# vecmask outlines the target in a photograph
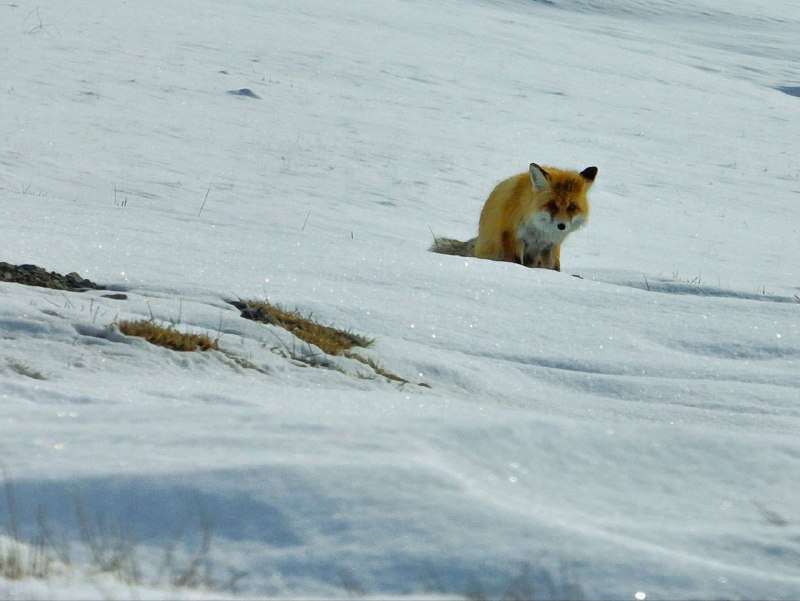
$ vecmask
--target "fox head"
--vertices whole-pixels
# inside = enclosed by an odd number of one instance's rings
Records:
[[[599,171],[595,166],[589,167],[580,172],[549,168],[545,169],[535,163],[531,163],[529,172],[533,190],[535,194],[537,210],[534,216],[535,227],[555,241],[560,241],[568,234],[585,224],[589,215],[589,205],[587,194]]]

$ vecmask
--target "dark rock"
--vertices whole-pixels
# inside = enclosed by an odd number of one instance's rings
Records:
[[[83,278],[75,271],[64,276],[55,272],[49,272],[38,266],[30,264],[14,265],[0,261],[0,271],[3,281],[17,283],[25,285],[72,291],[84,291],[90,289],[101,290],[105,288],[87,279]]]

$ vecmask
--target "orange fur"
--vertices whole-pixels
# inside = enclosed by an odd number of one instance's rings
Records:
[[[587,193],[596,176],[597,170],[594,166],[580,172],[547,167],[543,168],[531,163],[530,172],[510,177],[497,185],[486,201],[480,217],[479,231],[475,246],[475,256],[488,259],[516,262],[526,266],[560,270],[560,246],[568,234],[582,226],[588,218],[589,208]]]

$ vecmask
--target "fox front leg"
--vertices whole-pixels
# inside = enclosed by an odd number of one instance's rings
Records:
[[[509,230],[502,233],[502,246],[503,260],[514,262],[520,264],[524,264],[524,252],[525,248],[523,242],[515,238]]]
[[[551,251],[552,265],[552,269],[556,271],[561,271],[560,266],[560,243],[553,246]]]
[[[560,246],[554,245],[545,248],[537,252],[528,253],[524,255],[523,265],[530,268],[539,268],[560,271]]]
[[[524,241],[518,241],[517,246],[517,253],[515,262],[525,266],[525,245]]]

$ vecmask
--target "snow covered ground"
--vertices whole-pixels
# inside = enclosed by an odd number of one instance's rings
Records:
[[[790,599],[800,597],[800,97],[800,16],[794,2],[587,0],[382,0],[51,2],[12,1],[0,6],[0,260],[79,274],[127,295],[127,301],[4,283],[0,285],[0,463],[13,490],[0,505],[6,535],[36,536],[38,513],[74,550],[75,566],[45,581],[0,579],[0,596],[15,598],[300,597],[401,596]],[[472,237],[483,201],[495,183],[533,162],[564,167],[599,166],[591,224],[565,242],[561,273],[428,253],[433,234]],[[376,340],[365,354],[412,383],[354,377],[359,365],[341,362],[347,373],[301,366],[272,351],[314,352],[275,328],[244,320],[228,300],[263,297]],[[113,524],[134,541],[145,584],[116,583],[83,562],[86,523]],[[224,352],[176,353],[117,333],[115,320],[150,317],[217,338]],[[165,549],[175,544],[190,557],[207,529],[214,535],[204,561],[222,592],[175,590],[155,577]],[[257,97],[228,94],[246,87]]]

